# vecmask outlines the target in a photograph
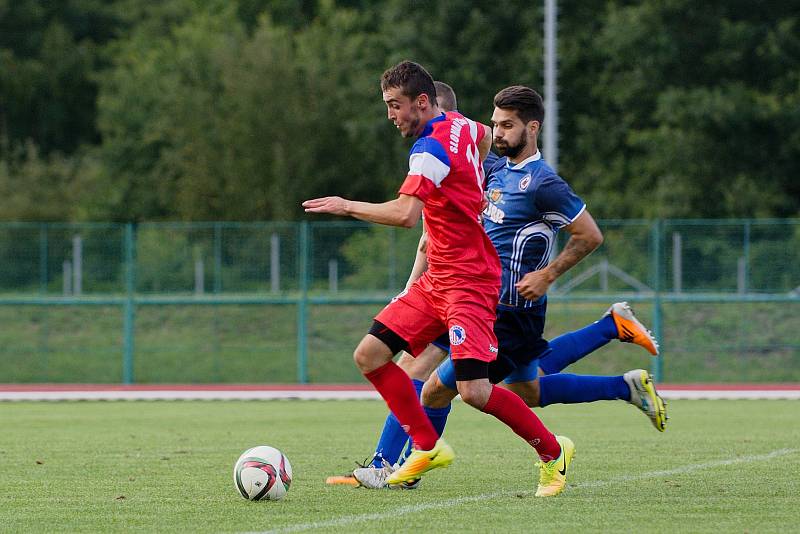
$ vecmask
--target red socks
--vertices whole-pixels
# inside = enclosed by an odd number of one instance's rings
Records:
[[[415,448],[422,450],[429,450],[433,448],[438,438],[436,431],[422,408],[411,380],[405,372],[393,362],[391,361],[383,366],[363,375],[370,381],[385,400],[391,412],[395,415],[405,431],[412,438]]]
[[[546,462],[555,459],[560,455],[561,449],[554,436],[518,395],[508,390],[493,385],[489,399],[482,411],[495,417],[507,425],[517,434],[536,449],[542,461]]]

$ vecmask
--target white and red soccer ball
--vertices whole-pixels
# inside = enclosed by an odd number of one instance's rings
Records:
[[[254,501],[263,500],[279,500],[285,496],[290,486],[292,479],[292,468],[286,456],[278,449],[268,446],[258,446],[247,450],[240,456],[234,467],[233,475],[235,487],[243,498]]]

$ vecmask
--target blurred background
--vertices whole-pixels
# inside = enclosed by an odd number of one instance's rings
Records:
[[[381,72],[402,59],[415,59],[456,90],[461,112],[487,124],[495,92],[511,84],[531,85],[557,106],[557,131],[542,139],[548,149],[558,144],[558,171],[585,200],[607,236],[603,247],[561,279],[552,292],[547,333],[549,338],[597,319],[613,301],[628,300],[662,341],[663,359],[651,362],[660,379],[670,382],[800,382],[800,2],[683,1],[555,1],[557,86],[545,81],[545,2],[268,0],[62,1],[0,0],[0,382],[260,382],[356,382],[362,380],[351,361],[352,349],[370,325],[372,315],[405,284],[419,232],[304,215],[300,200],[332,194],[379,202],[394,196],[406,169],[408,145],[386,118],[379,86]],[[616,343],[580,363],[575,372],[615,373],[647,364],[639,350]]]

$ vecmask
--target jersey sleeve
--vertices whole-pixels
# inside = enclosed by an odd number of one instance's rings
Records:
[[[411,149],[409,160],[409,171],[398,193],[415,196],[424,202],[436,188],[440,187],[442,182],[450,171],[450,161],[442,145],[436,140],[428,136],[418,140]]]
[[[561,228],[570,224],[585,210],[586,206],[582,199],[576,195],[565,181],[557,175],[552,175],[545,178],[536,192],[535,203],[537,208],[545,220],[552,224],[556,228]]]

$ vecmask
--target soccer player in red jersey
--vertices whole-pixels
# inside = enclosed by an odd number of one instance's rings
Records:
[[[354,351],[354,361],[410,435],[416,448],[406,462],[386,480],[391,485],[416,479],[431,469],[448,466],[455,456],[451,448],[437,434],[420,405],[409,376],[391,360],[402,349],[418,355],[437,336],[448,330],[458,391],[465,402],[499,419],[535,448],[542,462],[562,474],[552,487],[539,488],[541,495],[556,495],[564,488],[567,469],[575,449],[569,438],[556,438],[516,394],[490,384],[487,365],[497,357],[497,342],[492,330],[499,293],[501,269],[497,252],[483,229],[480,218],[483,207],[483,172],[479,155],[488,151],[490,136],[482,126],[456,112],[442,113],[436,104],[436,91],[430,74],[418,64],[406,60],[383,73],[381,86],[389,117],[404,137],[418,137],[410,152],[409,171],[395,200],[378,204],[354,201],[333,196],[304,201],[305,212],[347,215],[375,223],[412,228],[423,213],[428,236],[428,269],[410,288],[399,295],[376,316],[373,326]]]

